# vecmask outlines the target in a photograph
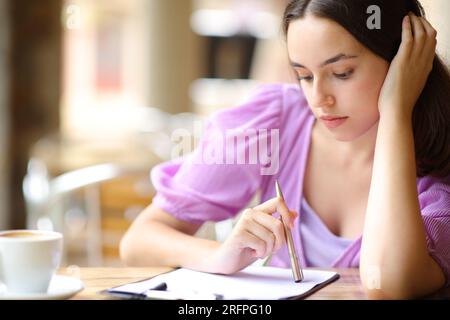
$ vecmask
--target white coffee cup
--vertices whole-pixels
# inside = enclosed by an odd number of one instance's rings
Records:
[[[0,231],[0,281],[6,285],[8,293],[18,294],[37,293],[46,293],[52,278],[59,266],[61,260],[63,247],[63,237],[61,233],[49,231],[31,230],[10,230],[6,231]]]

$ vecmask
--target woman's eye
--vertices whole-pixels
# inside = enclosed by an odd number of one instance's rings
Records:
[[[349,71],[344,73],[336,74],[337,73],[333,74],[340,79],[346,79],[350,77],[350,76],[353,72],[353,70],[351,70]]]
[[[312,81],[313,77],[311,76],[300,76],[299,75],[298,80],[301,81],[303,80],[308,82]]]
[[[354,71],[352,70],[342,73],[334,73],[333,75],[338,78],[343,80],[347,79],[352,75]],[[298,76],[298,80],[301,81],[311,82],[313,80],[313,76]]]

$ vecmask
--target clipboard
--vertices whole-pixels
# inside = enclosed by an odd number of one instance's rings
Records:
[[[340,275],[332,271],[310,270],[304,269],[305,280],[296,284],[292,279],[291,269],[282,268],[249,266],[241,271],[231,275],[220,275],[201,272],[182,268],[140,281],[130,283],[104,290],[98,293],[116,297],[122,299],[146,300],[150,299],[185,300],[296,300],[303,299],[339,279]],[[163,282],[165,286],[163,291],[157,289]]]

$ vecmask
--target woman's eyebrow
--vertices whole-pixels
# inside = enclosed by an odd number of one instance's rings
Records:
[[[329,64],[334,63],[338,61],[343,60],[355,58],[359,57],[354,55],[349,55],[342,53],[339,54],[329,59],[328,59],[319,66],[321,68]],[[305,66],[299,63],[292,61],[291,60],[291,64],[293,67],[300,68],[306,68]]]

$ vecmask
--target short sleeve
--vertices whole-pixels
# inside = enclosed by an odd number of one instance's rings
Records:
[[[283,103],[283,84],[271,84],[258,87],[250,98],[238,106],[217,112],[206,121],[204,132],[195,150],[186,157],[175,159],[155,166],[151,172],[151,180],[157,192],[153,200],[156,206],[181,220],[196,223],[201,223],[207,221],[220,221],[233,217],[249,203],[260,186],[263,177],[261,170],[265,163],[253,160],[248,152],[256,150],[262,140],[267,138],[268,133],[279,126],[280,110]],[[247,156],[243,161],[239,161],[239,155],[243,153]],[[240,135],[245,135],[246,139],[232,138]],[[228,156],[235,150],[235,156]]]
[[[428,249],[429,253],[443,270],[446,278],[446,286],[450,286],[450,181],[449,177],[440,179],[429,177],[423,177],[418,185],[419,201],[423,220],[426,232]]]

